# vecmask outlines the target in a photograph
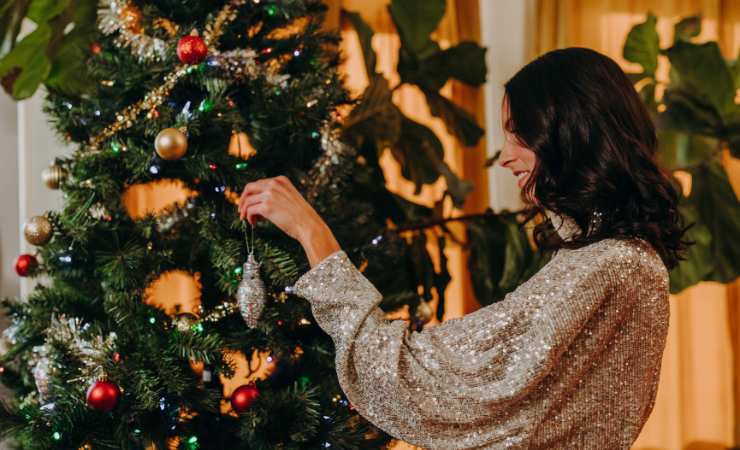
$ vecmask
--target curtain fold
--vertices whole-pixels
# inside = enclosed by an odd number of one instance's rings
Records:
[[[669,335],[663,363],[657,401],[653,413],[633,448],[642,450],[653,449],[721,449],[740,446],[740,424],[736,418],[740,409],[740,343],[739,320],[740,280],[730,284],[701,283],[671,297],[671,317]],[[637,66],[622,59],[622,45],[631,26],[644,20],[646,13],[651,10],[658,17],[658,29],[662,47],[668,46],[673,34],[673,26],[677,19],[694,14],[702,14],[702,31],[699,40],[717,40],[726,58],[737,58],[740,47],[740,2],[728,0],[538,0],[536,13],[539,32],[536,37],[536,56],[552,49],[573,46],[590,47],[613,58],[626,70],[636,70]],[[740,193],[740,162],[725,152],[723,162],[736,194]],[[667,79],[667,61],[661,56],[658,75]]]

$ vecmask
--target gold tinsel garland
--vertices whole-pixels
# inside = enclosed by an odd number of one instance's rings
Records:
[[[85,149],[81,150],[87,153],[100,151],[99,146],[103,141],[124,130],[133,126],[134,121],[142,111],[154,109],[161,104],[181,78],[190,73],[188,64],[179,64],[174,71],[165,76],[164,83],[145,95],[144,99],[125,108],[116,115],[116,121],[107,126],[98,134],[90,138]],[[245,4],[247,0],[230,0],[205,27],[203,38],[211,53],[213,53],[213,46],[222,33],[225,25],[236,18],[239,7]],[[133,33],[118,14],[119,28],[121,32]],[[111,0],[109,4],[118,6],[126,4],[118,0]]]
[[[162,39],[150,36],[146,34],[141,24],[141,13],[137,6],[127,0],[100,0],[98,14],[98,27],[104,34],[108,35],[118,32],[114,42],[117,46],[130,48],[132,53],[136,55],[140,62],[154,60],[164,60],[168,43]],[[161,18],[154,21],[154,25],[164,29],[168,34],[170,38],[174,38],[178,31],[177,26],[166,19]]]

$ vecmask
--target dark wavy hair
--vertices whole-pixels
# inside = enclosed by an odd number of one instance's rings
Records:
[[[659,167],[655,159],[657,144],[655,127],[647,109],[629,79],[614,60],[591,49],[574,47],[551,51],[530,62],[505,83],[504,104],[509,106],[509,119],[502,125],[524,146],[537,154],[535,166],[522,190],[522,196],[527,206],[525,224],[546,209],[573,218],[581,230],[566,242],[554,233],[547,233],[549,220],[539,223],[534,230],[535,242],[542,248],[578,248],[605,238],[642,238],[652,244],[669,271],[686,257],[682,253],[694,242],[682,240],[683,235],[693,224],[686,227],[677,207],[681,195],[679,183]],[[601,213],[600,220],[586,233],[595,214]]]

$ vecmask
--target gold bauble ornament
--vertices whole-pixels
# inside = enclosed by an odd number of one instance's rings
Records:
[[[181,313],[176,315],[172,320],[173,325],[181,332],[185,333],[191,331],[193,325],[198,321],[198,317],[193,314],[185,312],[187,313]]]
[[[128,3],[122,7],[119,12],[119,16],[124,28],[134,34],[143,34],[143,29],[141,25],[142,13],[136,6],[130,3]]]
[[[47,243],[50,239],[52,235],[52,226],[49,220],[43,216],[34,216],[25,223],[24,228],[24,234],[27,241],[31,244],[37,246],[41,246]]]
[[[181,158],[187,152],[188,144],[187,138],[183,132],[175,128],[165,128],[159,132],[155,140],[155,148],[158,155],[165,160],[176,160]]]
[[[51,189],[59,189],[60,185],[67,179],[68,174],[66,170],[61,165],[53,164],[42,171],[42,179],[47,186]]]

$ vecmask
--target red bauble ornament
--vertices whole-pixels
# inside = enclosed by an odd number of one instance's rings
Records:
[[[24,277],[28,276],[31,271],[37,266],[37,260],[34,255],[26,254],[21,254],[17,259],[15,266],[15,270],[19,276]]]
[[[259,391],[254,383],[240,386],[234,390],[231,396],[231,404],[234,410],[238,413],[240,413],[248,409],[259,395]]]
[[[194,35],[187,35],[180,38],[177,47],[177,55],[181,62],[187,64],[199,64],[207,55],[208,50],[204,41],[200,36]]]
[[[102,50],[102,46],[97,42],[93,42],[90,46],[90,51],[92,55],[98,55]]]
[[[113,382],[102,380],[98,380],[87,391],[86,399],[88,405],[97,410],[105,412],[111,411],[117,404],[121,393],[119,387]]]

